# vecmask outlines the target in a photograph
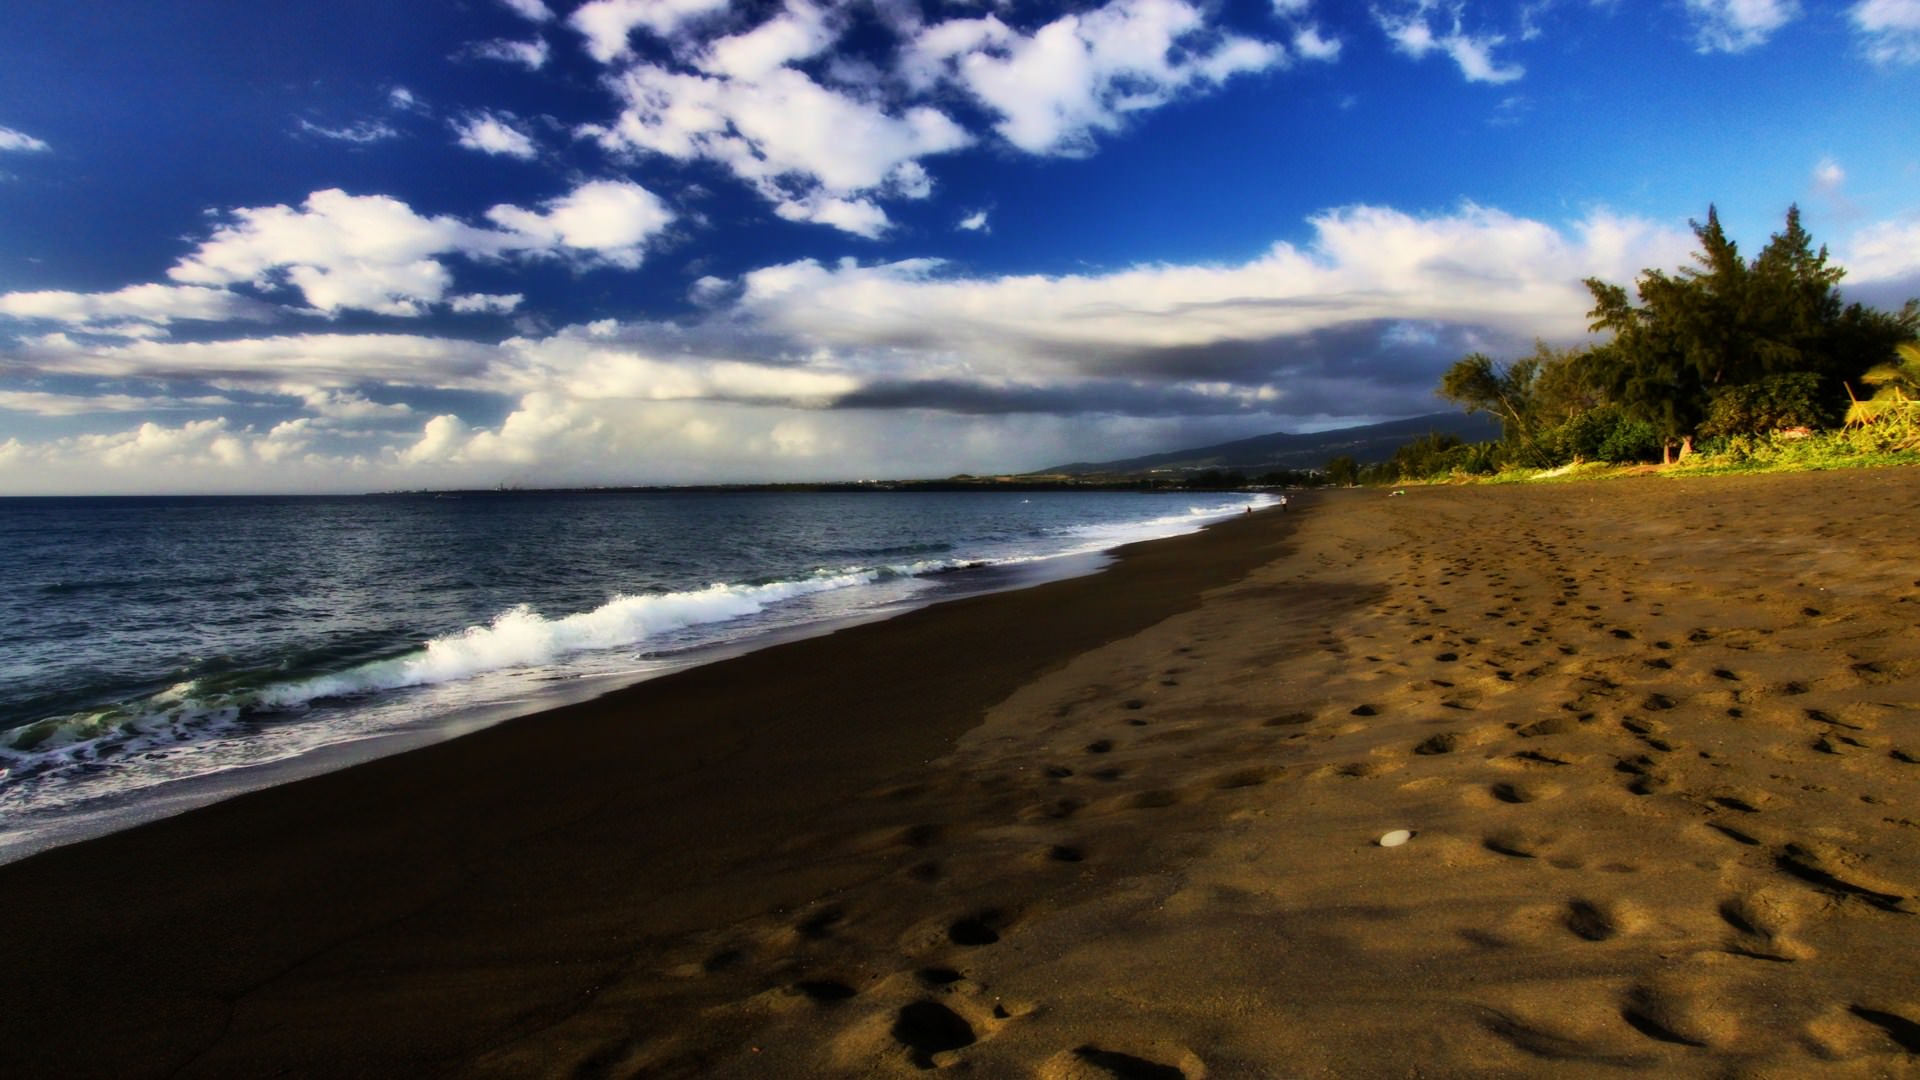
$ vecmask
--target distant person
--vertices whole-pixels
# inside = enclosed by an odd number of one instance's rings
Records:
[[[1288,498],[1285,494],[1278,496],[1278,507],[1284,512],[1287,508],[1288,502]]]

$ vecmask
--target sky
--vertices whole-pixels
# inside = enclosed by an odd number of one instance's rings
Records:
[[[1438,374],[1468,351],[1501,358],[1588,341],[1586,276],[1628,284],[1644,269],[1684,266],[1709,205],[1748,255],[1765,244],[1791,204],[1845,270],[1848,297],[1891,309],[1920,291],[1920,0],[1114,0],[1069,4],[893,0],[485,0],[202,2],[11,0],[0,28],[0,494],[287,492],[932,477],[1125,457],[1276,431],[1318,430],[1438,411]]]

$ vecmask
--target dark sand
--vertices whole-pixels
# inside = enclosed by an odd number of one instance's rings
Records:
[[[0,1070],[10,1076],[914,1076],[929,1068],[988,1077],[1548,1076],[1861,1077],[1920,1074],[1920,469],[1811,475],[1332,493],[1137,550],[1106,574],[947,605],[684,673],[602,699],[0,867]],[[1398,849],[1371,843],[1396,827],[1416,832]]]

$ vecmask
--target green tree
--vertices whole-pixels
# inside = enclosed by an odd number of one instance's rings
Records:
[[[1360,470],[1354,458],[1346,454],[1329,459],[1325,469],[1329,483],[1338,486],[1350,486],[1358,482]]]
[[[1538,356],[1524,358],[1504,367],[1477,351],[1456,362],[1443,374],[1438,396],[1462,406],[1468,413],[1486,412],[1500,418],[1504,438],[1522,448],[1524,453],[1538,465],[1551,464],[1536,437],[1534,381],[1542,366]]]
[[[1607,395],[1597,379],[1590,348],[1556,349],[1542,341],[1536,341],[1534,357],[1539,363],[1539,370],[1532,384],[1532,400],[1535,423],[1541,431],[1567,421],[1580,414],[1607,404]]]
[[[1658,270],[1645,270],[1636,283],[1637,305],[1624,288],[1595,278],[1585,282],[1596,304],[1590,312],[1591,329],[1613,335],[1607,346],[1593,350],[1593,369],[1605,394],[1635,418],[1651,425],[1662,440],[1664,461],[1677,445],[1683,458],[1708,420],[1713,401],[1728,390],[1789,373],[1807,373],[1819,380],[1819,393],[1837,400],[1843,381],[1858,374],[1867,357],[1885,356],[1894,343],[1911,334],[1918,314],[1913,303],[1898,317],[1842,301],[1837,288],[1844,271],[1828,265],[1826,248],[1815,248],[1796,207],[1788,209],[1785,226],[1750,264],[1742,258],[1710,206],[1706,222],[1691,222],[1699,247],[1692,264],[1671,275]]]

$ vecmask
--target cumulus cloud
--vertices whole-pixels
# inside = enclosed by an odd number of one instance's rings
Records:
[[[590,0],[569,16],[568,23],[584,37],[587,51],[598,62],[608,64],[630,54],[630,36],[635,30],[644,29],[661,36],[672,35],[687,23],[723,11],[728,0]]]
[[[1696,47],[1702,53],[1720,52],[1737,53],[1762,45],[1778,30],[1801,15],[1797,0],[1685,0],[1685,6],[1694,23]]]
[[[458,145],[490,155],[507,156],[523,160],[533,160],[539,152],[531,137],[515,123],[516,119],[511,113],[495,111],[483,111],[451,121]]]
[[[400,200],[384,195],[356,196],[336,189],[314,192],[297,208],[281,205],[234,210],[197,249],[167,272],[175,282],[207,286],[247,284],[264,289],[288,287],[298,290],[314,311],[330,315],[351,309],[405,317],[419,316],[447,296],[453,276],[440,257],[455,254],[471,257],[562,257],[629,268],[640,265],[647,241],[674,219],[671,211],[652,193],[630,181],[589,181],[533,210],[505,204],[490,209],[486,216],[500,228],[479,228],[449,216],[421,216]]]
[[[1870,58],[1878,64],[1920,64],[1920,0],[1862,0],[1849,10],[1849,17]]]
[[[538,211],[503,204],[488,210],[487,217],[507,231],[507,236],[497,241],[502,247],[539,255],[576,255],[630,270],[641,265],[648,242],[675,220],[672,212],[661,199],[640,185],[624,180],[599,180],[583,183],[568,194],[546,201]]]
[[[1296,52],[1305,59],[1327,62],[1337,61],[1342,49],[1342,42],[1336,38],[1329,38],[1323,35],[1318,27],[1309,25],[1296,30],[1293,39],[1293,45]]]
[[[959,231],[990,232],[989,220],[989,211],[982,209],[966,215],[955,225]]]
[[[1445,3],[1441,0],[1397,0],[1388,6],[1373,8],[1374,18],[1396,50],[1415,60],[1437,51],[1442,52],[1457,64],[1468,81],[1498,84],[1514,81],[1524,76],[1524,68],[1516,64],[1502,66],[1493,58],[1493,51],[1506,41],[1505,36],[1493,33],[1471,34],[1464,29],[1462,5]]]
[[[978,139],[946,110],[958,94],[993,116],[995,132],[1020,150],[1042,154],[1085,154],[1098,133],[1119,129],[1128,116],[1219,85],[1236,74],[1280,66],[1289,59],[1285,46],[1218,30],[1206,11],[1183,0],[1114,0],[1090,10],[1060,16],[1030,32],[1003,21],[1003,13],[926,23],[918,12],[884,4],[876,13],[878,28],[897,37],[889,71],[872,59],[826,56],[852,25],[849,7],[810,0],[789,0],[763,17],[743,24],[739,12],[721,20],[704,0],[641,4],[634,0],[595,0],[576,11],[569,22],[586,37],[589,52],[612,68],[605,80],[622,106],[616,118],[578,129],[613,154],[715,162],[755,190],[786,220],[819,223],[874,238],[890,228],[885,200],[925,198],[934,184],[923,160],[975,144]],[[1304,54],[1330,60],[1338,48],[1307,24],[1297,36]],[[630,36],[645,29],[667,45],[636,57]]]
[[[709,73],[750,82],[765,78],[779,68],[819,55],[839,37],[841,30],[829,11],[805,0],[789,0],[781,12],[752,29],[713,41],[697,61],[698,66]]]
[[[0,152],[44,152],[50,149],[49,144],[42,140],[19,130],[0,125]]]
[[[1164,105],[1189,87],[1216,86],[1235,74],[1266,69],[1285,63],[1287,53],[1277,45],[1210,29],[1201,11],[1179,0],[1117,0],[1087,13],[1064,15],[1026,35],[991,15],[927,25],[905,48],[900,70],[911,83],[924,88],[944,82],[964,90],[1001,117],[994,130],[1014,146],[1035,154],[1083,154],[1090,151],[1095,132],[1118,130],[1128,114]]]
[[[329,314],[352,308],[403,316],[423,315],[427,304],[440,300],[451,283],[451,274],[433,255],[479,245],[478,232],[450,217],[422,217],[401,201],[387,196],[353,196],[337,189],[313,192],[298,210],[284,205],[239,209],[191,254],[170,269],[167,276],[180,283],[216,286],[249,283],[264,289],[286,284],[300,291],[312,308]]]
[[[381,403],[370,400],[362,392],[333,389],[315,388],[299,393],[303,405],[322,424],[348,422],[357,423],[397,419],[413,415],[414,410],[404,402]]]
[[[924,176],[917,159],[967,146],[972,140],[958,124],[934,108],[919,105],[896,113],[824,86],[799,70],[781,67],[752,80],[669,70],[641,63],[609,80],[625,107],[613,124],[585,129],[611,152],[650,152],[681,160],[705,159],[719,163],[775,204],[778,214],[791,220],[815,221],[871,236],[885,228],[885,214],[870,197],[883,189],[904,195],[926,187],[900,183],[901,177]]]

